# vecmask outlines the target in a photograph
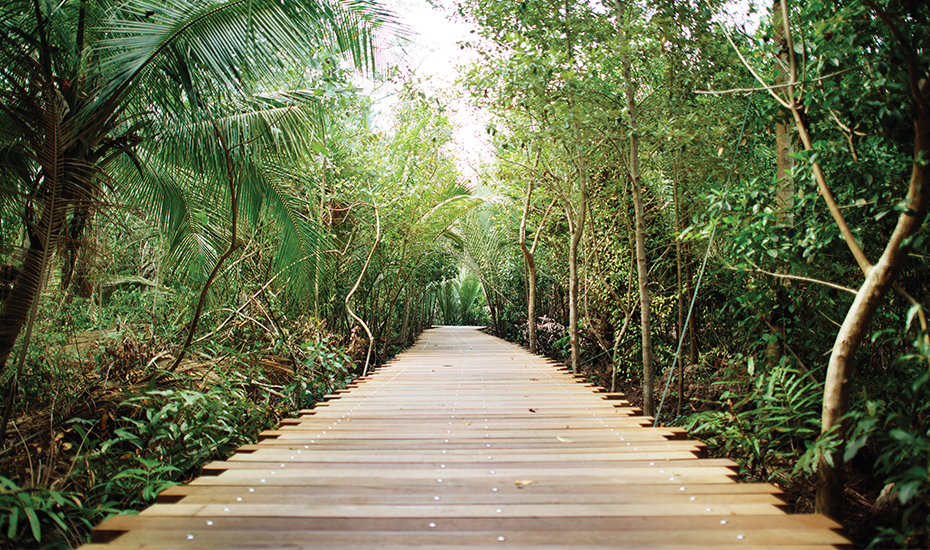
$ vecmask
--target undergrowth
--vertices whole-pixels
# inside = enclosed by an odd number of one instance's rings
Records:
[[[23,401],[39,412],[21,414],[19,422],[23,427],[16,453],[9,454],[0,463],[0,548],[72,548],[87,542],[92,527],[113,514],[131,514],[151,504],[162,490],[197,476],[206,462],[226,459],[237,447],[254,441],[258,433],[277,424],[281,417],[313,404],[324,395],[342,387],[354,376],[354,364],[330,337],[324,335],[299,347],[287,363],[255,360],[252,354],[229,353],[224,359],[188,364],[185,373],[153,378],[159,366],[148,357],[158,356],[150,342],[138,342],[131,334],[118,340],[106,340],[80,358],[72,353],[66,361],[34,357],[30,367],[48,370],[50,383],[69,389],[56,404],[40,398],[43,388],[22,387]],[[41,424],[49,412],[67,415],[51,427]],[[41,343],[48,347],[62,345],[57,341]]]

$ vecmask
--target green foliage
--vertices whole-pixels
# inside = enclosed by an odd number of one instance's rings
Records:
[[[136,508],[151,502],[160,491],[191,475],[207,460],[224,458],[237,447],[252,440],[259,431],[273,425],[275,418],[273,410],[259,408],[248,398],[244,387],[222,381],[205,391],[185,390],[149,390],[123,401],[120,408],[121,413],[109,422],[76,420],[72,425],[80,440],[77,444],[87,452],[77,459],[76,477],[86,478],[91,488],[87,496],[88,502],[105,503],[108,508]]]
[[[292,392],[295,396],[295,402],[298,408],[308,408],[328,394],[338,389],[343,389],[352,378],[354,365],[352,361],[344,351],[332,343],[326,337],[318,341],[309,341],[303,344],[302,349],[305,355],[297,372],[295,380],[291,385],[285,387],[285,391]]]
[[[36,488],[32,489],[22,489],[8,479],[0,476],[0,536],[0,544],[4,547],[54,548],[69,547],[62,543],[60,539],[66,539],[74,521],[80,522],[84,528],[90,528],[92,515],[75,494]]]
[[[436,296],[442,324],[451,325],[475,325],[487,315],[476,306],[480,303],[477,300],[482,287],[480,280],[466,268],[462,266],[457,277],[453,279],[447,279],[433,286]]]
[[[896,363],[878,397],[874,399],[867,399],[849,414],[849,423],[851,427],[844,458],[849,462],[862,453],[861,459],[871,462],[875,471],[885,478],[885,484],[894,484],[893,492],[902,509],[897,524],[881,526],[874,543],[884,545],[891,544],[897,547],[926,547],[930,542],[930,373],[927,369],[929,357],[927,346],[922,339],[917,342],[916,352],[901,357]],[[911,383],[899,384],[897,380],[911,380]]]
[[[736,459],[745,473],[759,479],[791,483],[796,473],[794,464],[806,447],[806,443],[814,439],[819,432],[820,423],[819,412],[821,396],[820,385],[804,376],[798,368],[785,361],[768,371],[753,375],[754,360],[749,358],[750,379],[748,391],[728,390],[723,393],[720,409],[698,413],[687,418],[683,425],[692,433],[703,439],[712,447]]]

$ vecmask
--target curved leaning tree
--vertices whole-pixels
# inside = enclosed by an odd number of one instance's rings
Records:
[[[303,146],[320,106],[316,93],[300,88],[306,70],[323,51],[350,57],[357,67],[372,68],[375,34],[391,23],[390,15],[368,0],[159,0],[124,2],[101,0],[6,0],[0,7],[0,207],[3,218],[19,220],[25,243],[18,252],[12,289],[0,309],[0,372],[15,368],[0,430],[1,442],[23,365],[9,361],[18,338],[23,335],[22,350],[28,347],[34,315],[55,254],[60,258],[63,286],[70,285],[92,211],[106,204],[135,201],[154,214],[157,220],[172,232],[172,246],[183,252],[196,223],[195,209],[232,211],[234,220],[240,207],[253,217],[261,210],[281,217],[284,238],[308,249],[314,232],[298,212],[275,160],[294,154]],[[218,237],[236,247],[235,232]]]

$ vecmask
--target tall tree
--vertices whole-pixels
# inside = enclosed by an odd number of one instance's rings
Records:
[[[91,210],[105,202],[105,192],[118,191],[135,176],[119,174],[121,166],[145,173],[148,158],[136,152],[144,142],[153,150],[170,140],[172,129],[158,126],[159,118],[184,119],[208,128],[206,109],[210,97],[234,98],[252,95],[252,84],[282,72],[289,60],[311,60],[315,44],[351,53],[358,65],[369,64],[373,30],[387,18],[375,5],[311,0],[284,4],[270,0],[240,1],[199,1],[177,0],[123,4],[71,0],[52,4],[38,1],[12,0],[0,6],[0,149],[3,153],[2,175],[7,192],[3,199],[18,202],[28,240],[13,288],[0,310],[0,367],[5,367],[13,346],[36,307],[56,250],[64,250],[66,279],[71,277]],[[194,150],[176,149],[175,154],[214,159],[205,164],[221,165],[223,155],[215,138],[192,143]],[[197,166],[179,156],[177,165]]]
[[[620,0],[616,0],[614,6],[617,21],[623,41],[621,55],[625,87],[626,105],[629,122],[629,175],[631,182],[635,216],[635,246],[639,293],[642,343],[643,381],[643,411],[646,416],[652,416],[655,412],[654,395],[654,373],[650,317],[651,311],[648,283],[649,270],[645,244],[645,214],[643,202],[642,183],[640,173],[639,142],[637,119],[637,106],[635,94],[636,85],[632,77],[631,64],[629,58],[629,51],[631,47],[629,20],[630,7],[623,4]]]

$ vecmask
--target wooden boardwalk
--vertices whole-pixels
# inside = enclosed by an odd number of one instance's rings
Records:
[[[508,548],[819,548],[848,545],[837,524],[818,515],[786,515],[779,489],[767,484],[739,484],[730,460],[703,458],[704,446],[675,428],[655,428],[618,394],[602,393],[549,361],[513,345],[465,327],[442,327],[426,331],[415,346],[351,387],[263,435],[259,444],[244,446],[227,461],[209,464],[201,478],[162,493],[157,503],[136,516],[113,517],[97,527],[87,550],[143,548],[188,549],[225,548]]]

